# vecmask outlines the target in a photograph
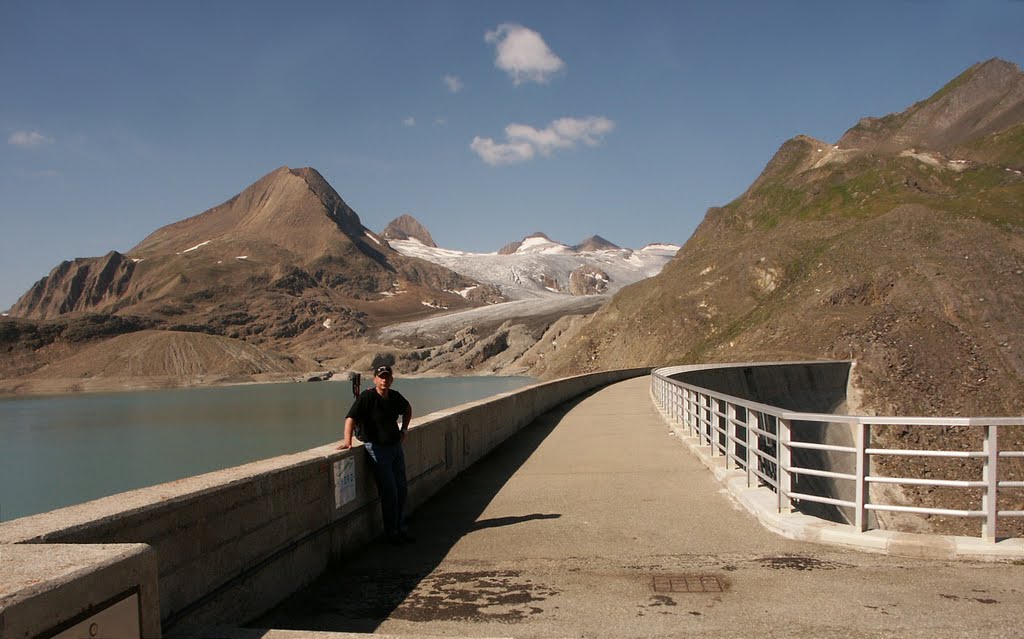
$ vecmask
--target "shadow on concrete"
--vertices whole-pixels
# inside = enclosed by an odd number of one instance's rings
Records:
[[[505,517],[482,520],[475,523],[472,529],[475,531],[490,528],[494,528],[512,525],[526,521],[550,519],[556,519],[561,517],[561,514],[547,514],[536,513],[528,515],[511,517]]]
[[[311,584],[265,614],[244,625],[250,628],[261,628],[366,633],[374,632],[445,558],[453,546],[464,536],[480,530],[536,520],[556,519],[562,516],[557,513],[535,513],[518,516],[478,520],[479,516],[499,491],[540,445],[569,411],[596,391],[591,391],[544,414],[460,475],[408,517],[410,530],[417,542],[396,546],[379,541],[371,544],[337,562]]]

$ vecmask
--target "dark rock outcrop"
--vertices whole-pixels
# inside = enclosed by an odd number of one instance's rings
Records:
[[[591,295],[604,293],[608,287],[610,279],[607,273],[595,267],[589,266],[582,266],[570,273],[569,286],[569,293],[574,296]]]

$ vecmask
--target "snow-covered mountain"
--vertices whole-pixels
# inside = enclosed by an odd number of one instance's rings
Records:
[[[669,244],[651,244],[639,250],[620,248],[581,250],[554,241],[538,233],[506,246],[501,252],[481,254],[427,246],[415,238],[388,240],[391,247],[402,254],[444,266],[468,278],[497,286],[508,299],[515,300],[587,295],[610,295],[624,286],[657,275],[681,247]],[[589,240],[577,246],[593,245]]]

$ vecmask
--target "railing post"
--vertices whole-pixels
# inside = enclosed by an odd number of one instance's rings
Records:
[[[676,418],[680,425],[685,425],[685,389],[674,386],[673,388],[674,394],[673,396],[676,403]]]
[[[997,538],[998,496],[998,426],[991,424],[984,426],[984,434],[983,451],[987,454],[984,458],[983,475],[983,480],[986,484],[986,488],[982,503],[982,508],[985,513],[985,522],[982,528],[982,538],[986,541],[994,543]]]
[[[754,451],[758,450],[758,437],[754,429],[760,429],[761,425],[758,415],[748,407],[746,413],[746,430],[747,434],[746,457],[747,483],[748,488],[756,484],[753,478],[757,477],[752,470],[752,466],[756,466],[759,462],[760,458]]]
[[[669,384],[666,389],[666,395],[663,401],[669,415],[670,419],[674,421],[678,419],[678,410],[677,393],[678,389],[675,385]]]
[[[693,410],[692,397],[693,391],[689,389],[683,389],[684,424],[687,426],[687,435],[693,437]]]
[[[688,426],[689,421],[688,416],[687,404],[688,390],[681,387],[679,389],[679,418],[681,426]]]
[[[677,412],[675,417],[681,426],[685,424],[685,389],[673,385],[673,396]]]
[[[699,394],[694,390],[689,391],[690,430],[691,436],[697,437],[698,445],[701,443],[700,410],[700,401]]]
[[[736,412],[734,403],[726,401],[725,420],[726,444],[725,448],[726,458],[726,469],[730,469],[730,463],[735,464],[736,450],[734,438],[734,423]]]
[[[662,407],[668,414],[670,420],[676,420],[676,403],[675,399],[676,391],[676,387],[671,384],[667,384],[662,397]]]
[[[706,442],[711,448],[711,456],[713,457],[715,453],[715,444],[713,436],[713,425],[714,399],[709,395],[703,395],[704,400],[703,403],[704,420],[702,428]]]
[[[694,435],[697,437],[698,445],[703,445],[703,426],[701,420],[703,416],[703,399],[699,391],[693,390],[691,397],[691,404],[693,412],[693,423]]]
[[[865,532],[868,528],[868,512],[866,507],[870,499],[867,478],[869,471],[869,465],[866,450],[870,445],[870,425],[864,422],[857,422],[855,438],[856,454],[855,507],[855,527],[861,532]]]
[[[679,393],[678,397],[679,403],[679,416],[680,424],[689,427],[688,396],[689,391],[686,389],[681,387],[678,389]]]
[[[778,486],[777,495],[779,513],[785,513],[792,512],[792,502],[789,496],[791,489],[791,476],[789,470],[791,466],[791,450],[789,446],[791,439],[791,433],[789,421],[781,417],[777,419],[778,433],[777,458],[777,480]]]
[[[698,425],[700,432],[700,441],[701,445],[710,445],[708,431],[707,419],[708,413],[707,405],[710,398],[702,393],[698,393],[699,414]],[[712,446],[711,457],[715,454]]]

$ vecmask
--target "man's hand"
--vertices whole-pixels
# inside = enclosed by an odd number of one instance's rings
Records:
[[[355,420],[351,417],[347,417],[344,424],[344,431],[342,443],[339,447],[339,450],[344,450],[352,448],[352,440],[355,429]]]

